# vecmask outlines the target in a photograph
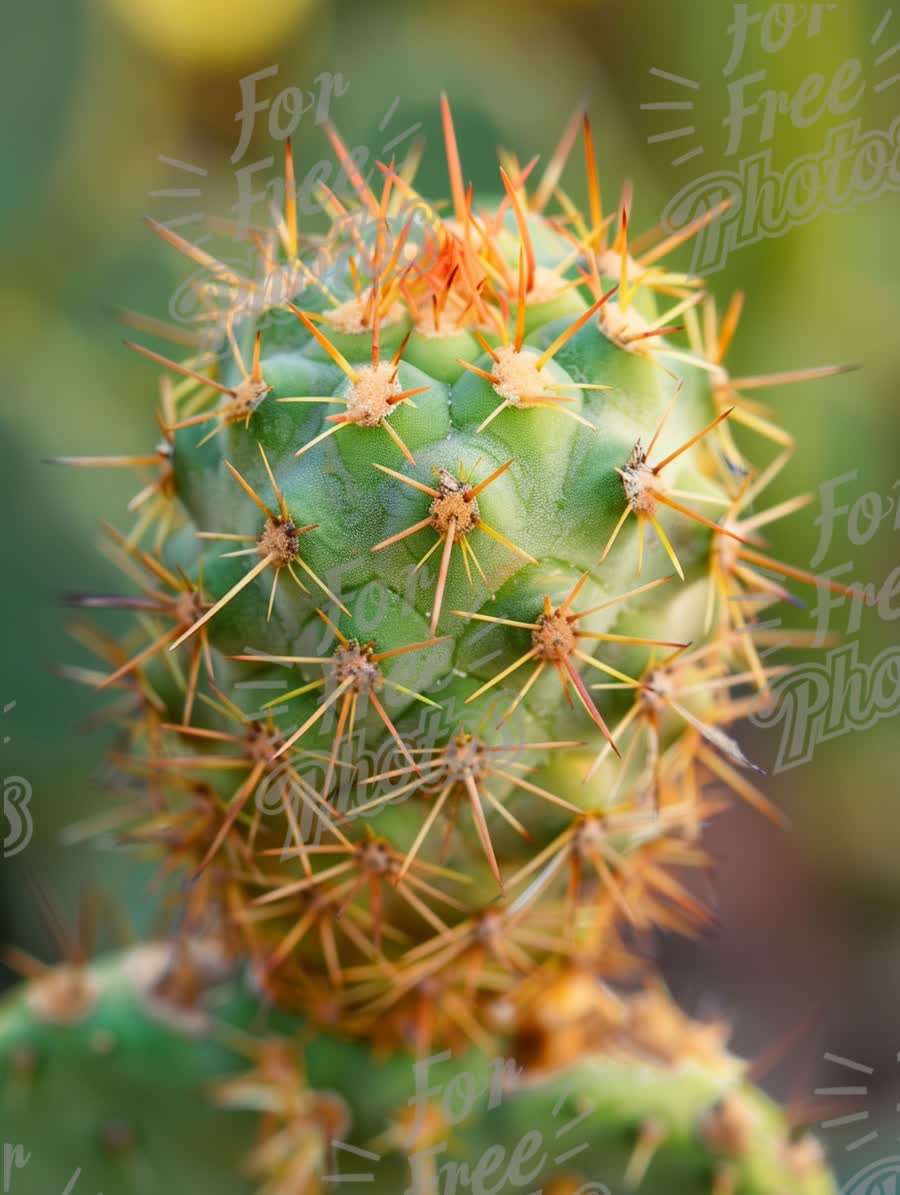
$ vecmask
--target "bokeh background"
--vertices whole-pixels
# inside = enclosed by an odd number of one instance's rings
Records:
[[[61,593],[113,585],[113,570],[94,552],[97,520],[122,523],[133,480],[109,471],[64,471],[41,463],[53,454],[128,452],[154,444],[155,371],[122,347],[116,306],[165,316],[188,268],[148,232],[141,216],[228,215],[237,200],[235,165],[241,78],[273,65],[279,72],[258,87],[271,100],[283,86],[320,91],[324,74],[343,77],[329,111],[348,143],[382,158],[386,141],[421,121],[429,142],[419,182],[434,197],[445,187],[436,103],[442,88],[451,96],[467,174],[479,189],[497,191],[495,148],[547,156],[576,105],[587,101],[597,131],[606,193],[613,197],[626,176],[636,183],[633,227],[652,225],[686,183],[770,147],[775,170],[822,151],[830,130],[857,119],[861,130],[889,130],[898,112],[900,16],[879,0],[804,5],[807,19],[779,52],[767,52],[754,25],[740,67],[726,79],[734,6],[711,0],[676,5],[663,0],[455,0],[454,4],[391,0],[6,0],[3,19],[0,334],[0,507],[4,521],[0,709],[3,777],[23,776],[33,788],[34,835],[27,849],[0,862],[0,938],[49,957],[57,948],[38,909],[37,890],[47,891],[68,917],[87,883],[109,892],[136,934],[153,930],[155,899],[140,861],[78,830],[108,807],[97,772],[104,738],[82,724],[99,703],[53,671],[58,663],[82,658],[67,633]],[[814,1125],[865,1110],[869,1118],[821,1130],[842,1179],[899,1150],[900,836],[897,739],[900,686],[896,664],[886,677],[887,717],[818,745],[808,763],[769,777],[768,790],[794,821],[787,835],[740,808],[719,821],[711,840],[721,926],[703,942],[663,941],[658,953],[672,987],[691,1013],[730,1018],[737,1048],[758,1060],[762,1081]],[[842,504],[879,494],[885,516],[866,544],[851,541],[846,516],[839,518],[822,569],[852,562],[852,576],[884,589],[897,562],[897,379],[900,375],[900,244],[895,180],[864,201],[733,252],[709,284],[723,306],[735,288],[748,294],[744,320],[729,364],[738,375],[837,361],[858,362],[863,370],[808,387],[774,390],[765,395],[800,445],[792,468],[772,496],[784,498],[855,470],[837,492]],[[794,94],[813,73],[828,82],[852,58],[860,62],[860,97],[849,114],[826,112],[803,129],[779,115],[771,142],[762,142],[759,116],[749,119],[738,155],[725,155],[729,81],[765,71],[763,86]],[[869,663],[897,640],[890,593],[849,632],[847,607],[831,612],[831,629],[859,643],[859,661]],[[808,566],[819,540],[819,500],[772,533],[777,555]],[[310,110],[294,133],[301,164],[327,157],[326,141]],[[262,112],[240,167],[280,152]],[[782,731],[750,727],[744,735],[754,757],[771,766]],[[752,4],[753,13],[769,20],[773,39],[801,6]],[[814,1096],[815,1089],[849,1082],[868,1089],[853,1102]],[[577,151],[564,181],[575,199],[585,199]],[[785,614],[796,626],[814,627],[814,609]],[[852,1059],[870,1070],[850,1074],[825,1054]],[[161,156],[200,166],[204,175],[174,170]],[[672,100],[694,102],[691,110],[641,108]],[[689,124],[696,132],[670,141],[653,137]],[[189,198],[153,194],[181,186],[201,192]],[[671,162],[700,144],[706,152],[678,166]],[[691,89],[653,73],[654,68],[695,82]]]

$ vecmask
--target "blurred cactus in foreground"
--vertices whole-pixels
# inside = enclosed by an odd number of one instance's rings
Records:
[[[291,145],[271,227],[249,229],[259,268],[249,276],[159,224],[160,236],[202,268],[192,357],[182,362],[132,344],[160,368],[159,446],[140,456],[64,458],[70,465],[133,466],[149,475],[131,505],[137,521],[126,532],[106,528],[105,548],[123,568],[129,593],[74,595],[77,607],[135,611],[136,633],[123,642],[85,621],[75,631],[99,659],[72,678],[119,696],[108,712],[121,731],[109,766],[123,842],[156,860],[171,887],[171,938],[92,964],[77,951],[58,969],[18,959],[31,978],[0,1016],[6,1135],[32,1152],[20,1189],[61,1190],[80,1167],[84,1190],[261,1190],[271,1195],[351,1189],[363,1177],[374,1191],[641,1191],[651,1195],[816,1195],[834,1190],[813,1140],[794,1131],[726,1049],[727,1028],[686,1019],[655,980],[642,947],[655,929],[695,934],[712,920],[693,883],[705,873],[701,831],[727,789],[775,819],[729,726],[772,699],[770,649],[803,640],[758,624],[760,612],[816,578],[768,556],[762,530],[806,505],[806,497],[767,507],[765,489],[788,462],[794,444],[748,392],[828,376],[835,368],[734,379],[724,362],[741,313],[738,295],[720,317],[700,281],[665,264],[671,253],[724,210],[714,208],[681,232],[630,232],[631,189],[606,207],[588,119],[574,118],[542,174],[503,154],[497,195],[478,202],[466,185],[448,104],[442,106],[452,202],[435,206],[413,186],[420,147],[363,177],[336,132],[327,130],[347,187],[318,185],[328,231],[301,229]],[[564,166],[582,136],[590,203],[582,213],[561,187]]]

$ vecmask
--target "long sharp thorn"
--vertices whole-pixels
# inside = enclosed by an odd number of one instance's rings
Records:
[[[417,775],[422,775],[419,768],[380,700],[374,692],[370,690],[368,697],[381,720],[403,755],[409,763],[412,769]]]
[[[627,518],[632,512],[632,508],[629,502],[625,507],[600,557],[599,563],[603,563],[614,544]]]
[[[526,321],[526,299],[527,291],[525,267],[525,254],[524,247],[520,247],[519,260],[518,291],[518,302],[516,316],[516,327],[514,343],[515,352],[520,352],[525,337]]]
[[[674,392],[671,400],[667,405],[650,441],[646,450],[646,457],[650,457],[653,453],[655,447],[682,390],[683,386],[683,382],[679,381]]]
[[[247,281],[234,274],[220,261],[186,240],[163,224],[149,217],[145,217],[146,222],[153,231],[178,251],[192,259],[218,277],[224,282],[230,285],[241,288],[248,286]]]
[[[208,866],[221,846],[235,822],[250,798],[265,769],[265,762],[259,761],[233,798],[226,817],[202,861],[198,867],[195,876],[200,874]]]
[[[471,775],[467,773],[464,781],[468,796],[472,815],[481,844],[496,882],[502,890],[503,882],[486,821],[478,790],[474,780]]]
[[[173,370],[203,385],[211,387],[233,398],[236,396],[236,391],[208,377],[186,367],[134,342],[126,340],[124,344],[129,348],[155,362]]]
[[[301,567],[306,573],[319,587],[338,607],[341,611],[349,617],[351,613],[344,604],[340,600],[325,584],[299,554],[295,559],[295,563]]]
[[[371,658],[375,662],[380,664],[383,661],[424,648],[436,645],[438,643],[447,641],[452,637],[446,634],[445,636],[433,637],[427,640],[403,647],[397,648],[382,652],[373,654]]]
[[[263,513],[270,519],[274,521],[277,517],[275,512],[260,498],[249,484],[240,473],[230,462],[226,460],[225,465],[228,470],[245,492]]]
[[[345,424],[335,424],[309,441],[296,452],[294,456],[298,457],[304,454],[318,444],[341,429]]]
[[[440,495],[439,491],[420,482],[381,464],[373,462],[373,467],[413,488],[417,489],[436,499]]]
[[[142,456],[64,456],[46,458],[46,463],[86,467],[147,467],[159,464],[161,457],[157,454]]]
[[[465,227],[467,219],[467,212],[462,171],[456,137],[449,102],[445,93],[441,95],[441,112],[446,154],[455,217],[460,224]]]
[[[104,679],[98,687],[104,689],[117,683],[121,678],[142,665],[147,660],[163,649],[168,642],[179,634],[180,627],[175,627],[147,647],[127,663],[123,665],[116,671]]]
[[[697,512],[685,507],[671,499],[668,495],[653,491],[653,496],[655,500],[704,525],[716,533],[723,534],[743,544],[747,542],[742,536],[727,527],[712,521]]]
[[[415,459],[411,452],[395,429],[390,424],[387,419],[382,419],[381,425],[403,455],[411,464],[415,465]]]
[[[535,268],[535,256],[526,216],[521,204],[517,190],[513,185],[505,170],[501,166],[500,171],[502,180],[511,204],[518,228],[521,243],[524,250],[524,256],[527,269],[524,286],[524,293],[530,293],[533,287]],[[524,338],[524,304],[522,300],[521,265],[520,263],[520,306],[523,310],[521,318],[522,334]],[[520,316],[517,314],[516,349],[520,347],[521,343],[518,330]]]
[[[466,705],[479,697],[485,692],[500,682],[530,659],[533,659],[537,654],[537,648],[532,648],[526,653],[493,678],[474,693],[466,699]]]
[[[743,546],[738,553],[740,557],[763,568],[769,569],[808,584],[825,587],[832,591],[852,598],[859,597],[872,604],[863,591],[857,588],[845,586],[814,574],[788,566],[752,550],[748,546]]]
[[[280,747],[272,758],[276,758],[288,751],[299,738],[327,712],[328,708],[338,700],[355,681],[355,678],[351,676],[339,684],[317,708],[314,712]]]
[[[857,370],[862,367],[854,363],[830,366],[814,367],[809,369],[738,378],[729,379],[729,385],[736,390],[752,390],[819,380]]]
[[[570,120],[557,147],[551,157],[538,184],[530,205],[533,211],[541,212],[549,202],[558,183],[582,125],[583,113],[579,107]]]
[[[670,236],[654,248],[643,254],[639,263],[645,268],[653,264],[686,241],[725,212],[731,206],[731,200],[727,199],[699,217],[689,225]]]
[[[367,208],[373,217],[378,217],[378,204],[374,194],[360,172],[347,148],[330,121],[324,121],[323,126],[324,130],[340,163],[347,177],[360,199]]]
[[[658,578],[618,596],[578,613],[574,618],[577,620],[623,601],[627,600],[665,584],[672,580],[672,575]]]
[[[385,539],[371,548],[371,551],[379,551],[412,535],[422,530],[431,525],[431,516],[410,527]]]
[[[700,431],[658,463],[652,467],[653,473],[658,474],[674,460],[692,447],[717,426],[730,416],[734,408],[729,408],[718,416]]]
[[[722,362],[727,354],[737,329],[743,308],[745,296],[743,291],[738,290],[733,294],[721,323],[717,341],[714,346],[710,345],[710,350],[715,346],[716,359],[718,363]]]
[[[334,362],[355,385],[359,380],[359,374],[339,351],[318,328],[307,315],[292,303],[288,301],[287,306],[304,325]]]
[[[486,534],[525,560],[532,564],[537,565],[539,562],[500,533],[482,521],[478,522],[478,529]]]
[[[453,783],[445,787],[434,801],[428,814],[407,854],[397,875],[397,883],[403,878],[415,859],[422,845],[440,813],[453,788]],[[416,786],[420,782],[416,781]]]
[[[591,222],[591,231],[595,232],[600,229],[603,223],[601,195],[599,183],[595,150],[589,115],[584,111],[582,119],[583,126],[586,170],[588,182],[589,206]]]
[[[451,518],[448,523],[436,584],[430,625],[430,629],[433,635],[439,622],[449,568],[450,559],[455,540],[457,523],[455,518]]]
[[[658,537],[664,549],[681,580],[685,580],[683,569],[675,551],[658,520],[652,516],[651,522]]]
[[[270,554],[263,558],[222,598],[209,609],[183,633],[169,649],[171,652],[175,649],[204,625],[242,590],[258,576],[271,564],[274,557]]]
[[[569,660],[564,660],[563,664],[587,712],[598,727],[617,756],[621,758],[621,754],[613,739],[605,722],[596,707],[577,669]]]
[[[293,151],[291,138],[287,138],[285,144],[285,202],[284,206],[285,222],[288,234],[288,242],[285,247],[289,257],[293,258],[297,256],[298,244],[297,197],[294,169]]]
[[[556,354],[591,318],[612,296],[619,289],[617,284],[598,299],[576,320],[563,331],[539,357],[535,367],[542,369]]]
[[[474,487],[466,491],[463,498],[467,501],[471,501],[487,488],[493,481],[501,475],[512,465],[513,461],[511,458]]]

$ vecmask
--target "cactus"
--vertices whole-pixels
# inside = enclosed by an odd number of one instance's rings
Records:
[[[723,363],[740,318],[740,297],[721,316],[698,280],[667,265],[668,256],[723,209],[711,210],[682,232],[631,238],[629,188],[610,211],[603,206],[590,121],[579,113],[541,176],[504,156],[498,196],[477,205],[465,179],[447,101],[442,108],[452,202],[442,212],[414,189],[419,148],[364,179],[334,129],[326,128],[349,192],[320,185],[326,231],[299,229],[292,149],[271,228],[251,231],[259,268],[249,277],[161,225],[159,235],[202,268],[193,356],[183,363],[137,343],[130,345],[161,368],[161,445],[147,456],[63,461],[151,470],[126,533],[107,528],[107,546],[134,587],[130,595],[76,595],[76,606],[136,610],[139,633],[124,645],[78,624],[101,664],[72,670],[75,680],[126,694],[111,772],[123,792],[122,837],[175,877],[173,942],[48,973],[8,1001],[0,1026],[6,1068],[19,1075],[28,1125],[65,1092],[73,1057],[86,1058],[92,1084],[78,1123],[57,1151],[34,1142],[42,1191],[93,1159],[108,1191],[127,1154],[130,1189],[143,1192],[151,1173],[234,1191],[255,1180],[270,1195],[345,1189],[333,1170],[339,1152],[381,1190],[673,1191],[703,1195],[817,1195],[834,1190],[813,1141],[793,1132],[726,1049],[726,1030],[689,1021],[654,980],[636,947],[655,927],[695,934],[712,920],[689,880],[706,865],[700,835],[721,785],[777,820],[729,726],[771,697],[782,666],[764,662],[759,644],[802,645],[802,637],[755,627],[759,613],[815,577],[766,555],[759,529],[802,508],[805,498],[760,508],[766,489],[789,459],[793,442],[745,396],[757,388],[825,377],[835,368],[735,379]],[[583,214],[560,187],[561,174],[582,132],[590,202]],[[135,1127],[121,1156],[95,1158],[102,1108]],[[59,974],[70,980],[57,1003],[36,997]],[[127,1043],[128,1063],[97,1041]],[[259,1113],[256,1146],[240,1140]]]
[[[787,1191],[821,1195],[832,1190],[811,1137],[787,1138],[777,1108],[746,1085],[738,1062],[723,1050],[723,1025],[692,1026],[658,990],[634,996],[611,1019],[609,999],[587,974],[565,984],[565,1002],[543,1011],[543,1039],[532,1037],[527,1074],[474,1048],[453,1058],[448,1051],[420,1061],[417,1073],[402,1055],[380,1056],[364,1043],[326,1034],[295,1017],[275,1018],[259,1036],[259,1006],[247,988],[226,975],[223,954],[203,943],[143,945],[88,967],[71,963],[49,971],[6,1005],[2,1023],[4,1137],[19,1149],[14,1191],[121,1190],[147,1195],[168,1181],[174,1190],[250,1192],[259,1178],[272,1193],[352,1191],[366,1178],[377,1191],[545,1190],[554,1193],[638,1189],[651,1194],[677,1190]],[[557,1035],[564,1023],[569,1056],[560,1072]],[[627,1184],[583,1183],[579,1175],[611,1176]],[[263,1112],[263,1131],[254,1144],[254,1112]],[[47,1116],[60,1117],[48,1142]],[[202,1008],[203,997],[213,997],[214,1016]],[[573,1058],[590,1041],[590,1056]]]

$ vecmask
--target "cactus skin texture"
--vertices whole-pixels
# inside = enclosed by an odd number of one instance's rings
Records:
[[[50,1190],[80,1165],[95,1189],[143,1191],[158,1172],[176,1189],[259,1190],[271,1195],[355,1188],[331,1178],[335,1140],[367,1152],[342,1156],[373,1172],[374,1191],[676,1191],[685,1195],[821,1195],[834,1189],[811,1138],[797,1137],[726,1049],[723,1027],[691,1023],[652,979],[637,947],[655,927],[696,934],[711,920],[688,881],[705,863],[699,831],[714,811],[710,781],[776,818],[728,726],[769,699],[778,667],[762,664],[757,645],[802,640],[754,628],[758,613],[813,577],[767,557],[758,529],[805,506],[805,497],[766,510],[759,499],[790,456],[791,442],[743,392],[833,374],[836,368],[735,380],[723,363],[741,312],[736,298],[720,318],[699,282],[664,263],[716,210],[679,235],[629,240],[630,192],[604,214],[589,121],[577,116],[540,179],[506,159],[499,198],[481,208],[466,189],[448,104],[442,103],[452,206],[443,216],[413,189],[416,153],[365,181],[330,128],[348,193],[322,190],[328,233],[299,230],[290,144],[282,203],[271,231],[254,233],[260,266],[251,279],[160,226],[158,232],[205,271],[193,354],[185,363],[133,344],[161,367],[161,447],[144,458],[61,458],[72,465],[134,464],[154,474],[135,500],[136,525],[107,535],[133,591],[75,598],[79,606],[135,609],[139,633],[125,645],[78,624],[102,663],[72,670],[73,679],[118,691],[124,836],[182,882],[172,898],[180,926],[172,944],[48,974],[78,977],[54,1004],[35,998],[47,975],[12,997],[0,1019],[8,1113],[35,1158],[20,1189]],[[590,207],[582,215],[558,187],[562,169],[583,130]],[[91,1082],[63,1141],[47,1145],[79,1057]],[[416,1102],[417,1065],[441,1083],[424,1112]],[[105,1121],[124,1124],[118,1152],[98,1147]],[[472,1085],[497,1097],[456,1108]],[[259,1113],[255,1145],[240,1137]]]

